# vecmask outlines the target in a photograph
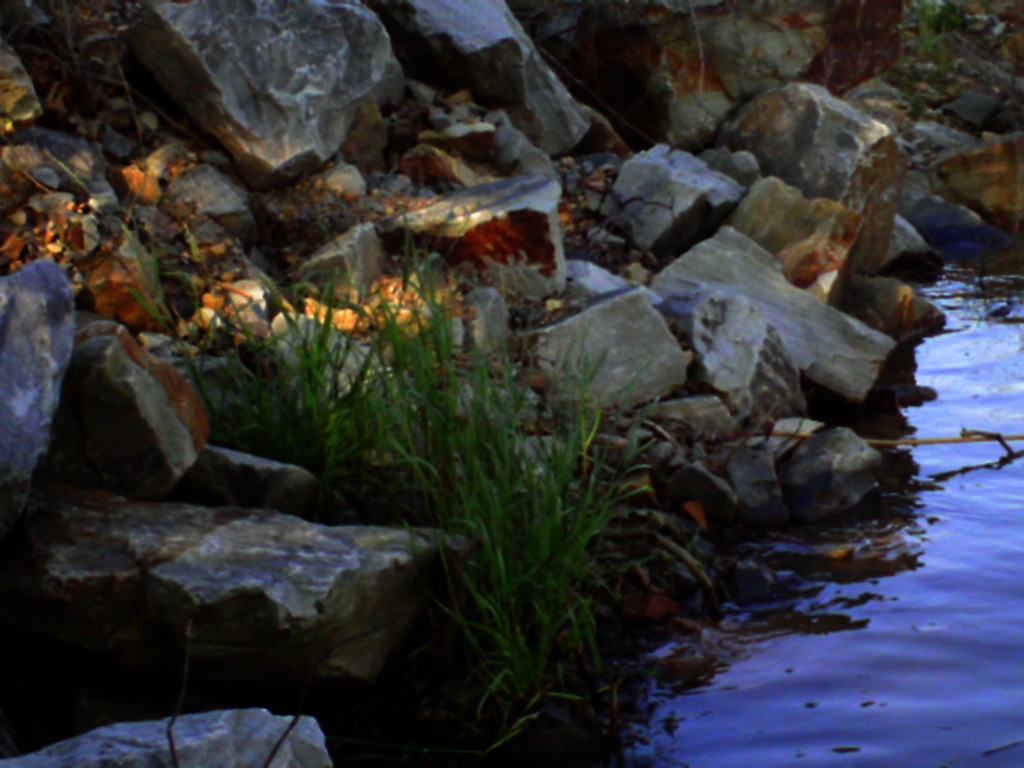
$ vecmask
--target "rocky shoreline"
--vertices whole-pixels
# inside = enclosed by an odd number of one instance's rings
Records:
[[[716,555],[716,542],[847,512],[874,489],[885,456],[843,425],[843,415],[934,396],[895,375],[886,361],[942,327],[943,315],[911,285],[952,262],[1009,249],[1022,223],[1024,20],[1014,2],[831,3],[791,0],[772,8],[690,3],[392,0],[275,3],[219,0],[61,3],[14,0],[0,4],[2,99],[0,289],[0,620],[27,658],[0,699],[0,765],[333,765],[354,725],[322,703],[334,695],[409,714],[409,729],[433,733],[438,763],[509,734],[491,722],[466,743],[450,723],[480,700],[454,661],[445,672],[402,665],[425,634],[448,662],[460,655],[442,621],[455,558],[479,558],[480,537],[441,527],[410,494],[386,495],[396,458],[369,451],[365,469],[382,477],[362,487],[328,467],[253,455],[222,436],[232,363],[279,380],[308,354],[310,337],[344,345],[338,364],[315,380],[340,397],[391,390],[405,333],[443,333],[447,357],[429,359],[438,377],[472,359],[516,401],[517,462],[557,458],[562,414],[579,409],[597,415],[572,472],[587,479],[612,456],[626,462],[607,521],[584,545],[604,576],[580,585],[604,636],[700,632],[730,601],[742,604],[775,589],[766,567]],[[546,680],[504,755],[564,761],[615,741],[603,680],[577,640],[574,679]],[[165,700],[69,683],[59,711],[44,715],[29,689],[49,662],[31,655],[34,643],[163,687]],[[465,430],[482,386],[453,400],[449,430]],[[467,483],[458,453],[438,474]],[[560,705],[557,694],[589,687],[578,705]]]

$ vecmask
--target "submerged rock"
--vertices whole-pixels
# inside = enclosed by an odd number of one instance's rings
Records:
[[[180,663],[190,620],[189,651],[192,673],[206,679],[273,681],[304,679],[373,681],[424,605],[429,574],[437,558],[436,536],[430,532],[369,527],[326,527],[268,510],[198,507],[185,504],[135,502],[101,492],[78,492],[62,487],[31,494],[22,537],[13,542],[0,569],[0,622],[33,630],[90,649],[108,651],[127,664],[153,670]]]
[[[170,718],[157,721],[122,723],[103,727],[53,745],[34,753],[0,762],[3,768],[157,768],[252,768],[267,765],[271,768],[330,768],[333,764],[326,750],[325,738],[316,721],[310,716],[301,717],[293,726],[291,717],[275,716],[262,709],[226,710],[178,716],[172,723]],[[170,751],[170,734],[173,734],[174,754]],[[266,762],[276,748],[276,756],[271,763]]]
[[[73,299],[70,284],[60,267],[49,261],[39,261],[28,265],[12,275],[0,280],[0,539],[21,514],[36,463],[49,446],[51,421],[58,407],[61,384],[71,357],[74,331]]]

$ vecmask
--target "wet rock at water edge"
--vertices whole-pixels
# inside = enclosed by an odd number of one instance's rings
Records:
[[[582,386],[598,407],[616,405],[627,408],[646,403],[665,395],[686,383],[691,354],[683,351],[659,313],[652,307],[643,290],[637,288],[597,303],[579,314],[545,328],[521,335],[521,339],[536,367],[550,379],[549,392],[557,398],[573,397]]]
[[[180,664],[190,618],[190,667],[197,679],[278,683],[300,679],[373,682],[393,650],[400,644],[425,603],[427,586],[438,557],[437,536],[433,531],[354,526],[322,526],[273,511],[132,501],[106,493],[55,486],[32,489],[18,539],[12,541],[0,570],[0,622],[48,635],[87,649],[105,651],[130,666],[151,670]]]
[[[260,0],[199,0],[184,4],[166,0],[150,0],[142,18],[129,35],[136,54],[167,91],[202,129],[216,137],[233,157],[245,181],[259,188],[290,181],[322,164],[343,145],[366,97],[395,94],[403,79],[383,25],[372,12],[349,2],[300,0],[281,5]]]
[[[58,407],[62,381],[72,354],[74,327],[73,301],[70,283],[59,266],[47,261],[39,261],[28,265],[12,275],[0,280],[0,539],[4,536],[21,512],[36,464],[49,445],[51,422]]]
[[[1024,224],[1024,196],[1020,193],[1024,184],[1024,132],[986,143],[979,147],[949,152],[936,159],[930,170],[937,193],[955,203],[964,205],[982,216],[985,220],[1006,231],[1011,231]]]
[[[302,716],[293,727],[291,717],[275,716],[262,709],[226,710],[179,716],[173,723],[174,756],[170,752],[169,741],[170,720],[124,723],[106,726],[58,743],[37,752],[0,762],[2,768],[203,768],[252,768],[265,765],[280,739],[287,733],[270,767],[278,768],[330,768],[333,764],[327,752],[324,735],[315,719]]]
[[[772,453],[766,448],[757,448],[745,446],[733,452],[727,464],[727,473],[740,501],[739,519],[748,525],[762,527],[771,527],[780,526],[788,521],[789,515],[777,476]]]
[[[702,505],[708,521],[714,525],[722,525],[734,522],[739,508],[739,498],[728,482],[714,474],[698,462],[688,462],[678,468],[668,479],[663,494],[665,500],[682,503],[695,500]]]
[[[742,560],[734,564],[727,574],[727,584],[731,599],[740,606],[746,606],[767,601],[772,598],[778,585],[777,575],[768,567],[751,560]]]
[[[784,466],[781,475],[781,483],[785,500],[792,516],[797,520],[814,521],[848,510],[874,488],[882,460],[881,454],[848,428],[835,428],[823,431],[805,440],[793,453]]]

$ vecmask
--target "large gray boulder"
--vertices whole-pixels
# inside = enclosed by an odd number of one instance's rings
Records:
[[[146,0],[146,12],[129,36],[137,56],[167,91],[202,129],[216,137],[234,158],[241,174],[252,186],[261,187],[287,182],[323,163],[342,146],[365,98],[393,88],[402,78],[385,29],[374,13],[349,0],[300,0],[284,3],[267,0],[197,0],[185,4],[168,0]]]
[[[327,752],[323,733],[313,717],[301,717],[292,728],[292,718],[273,715],[262,709],[226,710],[179,716],[172,725],[170,720],[123,723],[102,727],[25,756],[0,761],[2,768],[172,768],[256,768],[267,765],[271,768],[330,768],[333,764]],[[170,750],[169,733],[173,734],[174,754]],[[266,762],[276,747],[277,752],[272,762]]]
[[[847,510],[859,501],[876,485],[877,475],[882,463],[882,455],[848,428],[836,428],[823,431],[807,439],[797,447],[783,468],[780,479],[784,498],[792,516],[798,520],[815,521]]]
[[[571,149],[586,133],[590,123],[502,0],[371,0],[370,4],[386,22],[403,32],[401,36],[418,42],[433,53],[438,67],[447,79],[470,86],[478,102],[504,109],[515,126],[547,154],[561,154]]]
[[[437,557],[436,537],[431,532],[368,527],[326,527],[268,510],[199,507],[185,504],[136,502],[104,493],[54,488],[33,490],[26,509],[24,535],[13,542],[0,568],[0,622],[33,630],[86,648],[107,651],[129,665],[158,670],[181,662],[190,619],[189,654],[192,673],[204,679],[275,681],[302,679],[372,681],[417,616],[426,599],[425,584]]]
[[[0,539],[4,536],[21,513],[36,463],[49,445],[51,421],[58,406],[61,384],[71,357],[74,331],[73,298],[70,284],[60,267],[50,261],[36,261],[0,281]]]
[[[642,289],[637,288],[604,300],[568,319],[522,336],[538,369],[550,378],[550,386],[556,397],[573,396],[583,387],[599,408],[614,405],[630,407],[646,403],[665,395],[686,383],[691,354],[683,351],[666,324]]]
[[[800,386],[800,373],[789,357],[785,344],[758,305],[742,295],[729,295],[696,283],[688,287],[678,282],[671,296],[658,307],[669,319],[671,327],[681,335],[695,355],[696,378],[714,390],[738,417],[759,423],[806,412],[806,403]]]
[[[43,469],[48,476],[80,486],[105,488],[138,498],[154,498],[167,493],[197,458],[210,432],[204,404],[188,380],[168,363],[156,359],[146,352],[121,325],[105,320],[87,320],[82,317],[53,426],[53,436]]]
[[[661,144],[635,156],[625,163],[601,211],[625,231],[636,247],[651,251],[657,256],[675,256],[707,234],[730,212],[743,197],[745,190],[731,178],[710,169],[703,161],[688,153]]]
[[[778,333],[793,363],[812,381],[854,402],[862,402],[875,381],[881,365],[895,344],[892,340],[825,304],[810,294],[795,287],[787,281],[776,258],[745,236],[724,226],[714,237],[701,243],[670,264],[652,279],[651,289],[663,297],[692,290],[692,285],[703,283],[728,297],[744,297],[758,306]]]

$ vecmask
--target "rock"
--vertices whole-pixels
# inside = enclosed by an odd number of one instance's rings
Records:
[[[166,195],[168,203],[183,205],[189,213],[208,216],[217,221],[230,236],[249,242],[255,233],[256,224],[249,206],[249,194],[214,167],[206,164],[202,164],[176,178],[167,188]]]
[[[352,165],[342,162],[336,162],[333,167],[314,177],[325,185],[330,191],[347,199],[359,197],[367,193],[367,183],[359,169]]]
[[[936,277],[942,272],[942,256],[932,247],[904,217],[897,215],[894,222],[889,248],[880,269],[881,274],[891,276],[902,276],[923,279]]]
[[[727,473],[739,500],[739,520],[748,525],[760,527],[776,527],[785,524],[789,517],[776,472],[772,454],[768,449],[744,446],[732,453],[727,465]]]
[[[0,133],[9,133],[19,124],[30,122],[40,116],[43,111],[30,78],[17,54],[4,41],[0,41]]]
[[[493,162],[505,175],[541,175],[555,180],[558,176],[557,171],[549,156],[530,141],[526,134],[515,127],[507,114],[502,109],[487,114],[487,121],[495,126],[496,130],[494,139]]]
[[[308,519],[314,514],[319,492],[319,481],[310,471],[298,466],[279,462],[218,446],[206,446],[193,465],[178,482],[174,489],[175,498],[188,503],[210,506],[235,506],[245,508],[264,508]]]
[[[45,186],[81,197],[85,197],[93,208],[106,211],[117,207],[117,196],[106,177],[107,167],[100,150],[84,139],[57,131],[33,126],[17,131],[6,146],[0,147],[0,179],[5,187],[12,182],[10,175],[30,176]]]
[[[489,159],[495,147],[497,127],[489,122],[476,122],[474,123],[457,123],[440,130],[422,131],[419,136],[420,142],[470,160],[483,161]]]
[[[1004,107],[1005,99],[994,94],[978,91],[969,90],[961,93],[955,98],[943,106],[943,111],[954,115],[968,125],[979,131],[992,128],[994,120]]]
[[[901,341],[939,330],[945,323],[945,314],[928,299],[920,295],[912,286],[890,277],[856,275],[851,277],[839,308],[872,328],[897,340]]]
[[[971,135],[940,123],[929,121],[918,121],[900,134],[899,142],[908,154],[912,165],[921,168],[926,167],[939,155],[950,150],[959,150],[976,147],[980,144],[978,139]]]
[[[756,157],[752,153],[745,151],[732,152],[722,147],[706,149],[697,156],[702,161],[712,170],[731,178],[743,187],[749,188],[762,178],[760,167]]]
[[[433,532],[354,526],[326,527],[268,510],[214,509],[175,503],[135,502],[103,493],[59,488],[33,492],[27,505],[25,533],[0,566],[0,620],[84,647],[108,652],[130,666],[161,671],[180,664],[188,620],[192,620],[189,643],[190,671],[197,679],[278,682],[300,679],[373,681],[416,618],[426,600],[425,585],[438,558],[436,536]]]
[[[406,152],[400,162],[400,170],[412,179],[414,183],[420,186],[435,186],[440,184],[442,188],[461,187],[470,187],[483,183],[487,180],[464,163],[439,148],[426,144],[419,144]]]
[[[505,301],[500,292],[493,288],[478,288],[465,295],[465,305],[471,311],[467,321],[469,337],[473,347],[486,354],[501,353],[507,349],[509,329],[509,311]]]
[[[941,156],[933,163],[930,172],[935,184],[935,191],[952,202],[964,205],[979,214],[988,222],[1007,231],[1013,231],[1024,223],[1024,196],[1020,193],[1024,185],[1024,132],[994,140],[976,148],[950,152]]]
[[[259,279],[241,279],[221,286],[225,296],[225,303],[220,313],[215,315],[218,321],[227,321],[245,336],[254,339],[263,339],[270,335],[271,313],[270,302],[276,289],[265,275]]]
[[[59,266],[47,261],[37,261],[0,280],[0,539],[20,516],[36,464],[49,445],[51,422],[58,406],[61,383],[71,357],[74,329],[71,285]]]
[[[380,229],[404,240],[406,230],[444,255],[449,264],[469,266],[493,280],[499,287],[524,297],[539,298],[564,289],[566,276],[561,226],[557,209],[562,191],[557,181],[539,176],[523,176],[488,183],[449,194],[436,204],[379,222]]]
[[[571,150],[587,131],[589,124],[570,95],[502,0],[476,0],[472,3],[454,3],[449,0],[371,0],[370,5],[396,33],[395,40],[412,40],[427,48],[434,56],[434,65],[443,79],[469,85],[477,101],[504,109],[515,126],[543,151],[552,156]],[[407,54],[410,59],[422,58],[421,49]]]
[[[955,261],[971,259],[994,250],[1013,247],[1013,239],[1003,231],[984,222],[976,213],[965,207],[936,196],[931,195],[901,203],[900,212],[931,246],[938,250],[944,258]]]
[[[877,473],[882,465],[882,455],[847,428],[834,428],[820,432],[799,445],[784,466],[781,475],[781,484],[785,500],[792,516],[798,520],[815,521],[847,510],[864,497],[875,485]]]
[[[321,288],[331,287],[343,291],[348,289],[355,293],[356,297],[368,295],[373,284],[384,272],[386,258],[380,238],[371,222],[358,224],[321,247],[299,266],[296,278],[302,282],[309,282]]]
[[[400,69],[383,26],[373,13],[350,2],[301,0],[282,5],[256,0],[199,0],[185,4],[164,0],[149,0],[144,16],[131,30],[130,39],[136,55],[160,83],[201,128],[216,137],[231,154],[246,182],[259,188],[290,181],[323,163],[342,146],[365,98],[385,89],[393,90]]]
[[[753,560],[743,560],[735,563],[728,573],[728,586],[730,595],[733,601],[742,607],[766,601],[772,597],[777,587],[777,577],[771,569]]]
[[[117,231],[89,256],[76,261],[76,267],[84,278],[84,284],[78,294],[78,304],[137,329],[155,331],[164,330],[169,318],[159,278],[159,262],[126,226],[117,221]]]
[[[209,428],[203,403],[188,381],[168,363],[157,361],[136,343],[125,329],[110,321],[85,321],[76,333],[75,344],[53,425],[52,438],[44,469],[48,475],[78,485],[107,488],[136,497],[158,497],[168,492],[196,459],[206,443]]]
[[[841,269],[860,231],[862,217],[834,200],[823,198],[806,199],[799,190],[774,177],[768,177],[756,182],[727,221],[729,226],[747,236],[778,259],[788,280],[801,289],[820,286]],[[814,292],[823,298],[828,298],[828,290],[822,288]]]
[[[826,424],[806,417],[787,417],[777,421],[768,437],[759,436],[748,439],[748,446],[757,449],[766,448],[771,454],[774,463],[778,463],[784,459],[801,443],[803,439],[825,428]]]
[[[687,382],[687,371],[692,355],[683,351],[663,320],[639,288],[607,299],[566,320],[524,335],[523,339],[537,368],[551,379],[551,388],[557,397],[574,397],[583,386],[597,408],[615,405],[627,408],[645,403],[667,394]]]
[[[567,261],[567,274],[568,280],[567,289],[570,295],[584,301],[588,301],[610,293],[628,290],[634,286],[628,281],[614,274],[594,263],[583,260],[576,259]]]
[[[779,178],[812,198],[831,198],[864,218],[849,258],[849,270],[871,274],[877,271],[888,244],[905,167],[893,133],[883,124],[864,115],[817,85],[791,84],[786,87],[764,93],[747,104],[723,128],[718,142],[733,149],[747,149],[757,156],[763,173]]]
[[[689,153],[672,149],[666,145],[659,145],[634,157],[625,163],[601,211],[624,230],[637,248],[651,251],[658,257],[674,256],[708,234],[737,205],[744,193],[744,189],[728,177],[710,170],[704,163]]]
[[[681,335],[695,356],[696,378],[716,392],[739,419],[759,423],[806,412],[806,405],[800,384],[800,374],[789,357],[785,345],[758,305],[741,295],[723,293],[696,283],[686,285],[678,280],[658,309],[669,319],[671,328]]]
[[[734,521],[739,507],[739,498],[731,486],[723,479],[711,473],[708,469],[698,462],[687,462],[678,468],[668,479],[662,497],[667,501],[682,503],[697,501],[702,505],[708,522],[714,525],[724,525]]]
[[[658,418],[677,422],[679,426],[698,440],[703,440],[723,437],[739,431],[739,424],[722,401],[714,395],[698,395],[677,399],[660,401],[656,407],[655,414]]]
[[[899,59],[902,4],[899,0],[794,0],[737,6],[723,0],[703,0],[696,6],[680,0],[610,0],[603,2],[561,5],[560,35],[550,34],[551,39],[569,38],[555,53],[618,122],[622,131],[649,143],[662,141],[688,149],[708,144],[729,112],[750,97],[793,80],[807,79],[826,84],[833,92],[844,92]]]
[[[652,281],[651,288],[661,296],[667,297],[677,292],[690,290],[694,283],[703,283],[728,297],[744,296],[759,308],[778,333],[793,363],[808,379],[854,402],[862,402],[877,377],[880,366],[895,344],[892,340],[832,308],[786,281],[777,260],[746,237],[728,227],[723,227],[714,237],[698,245],[663,269]]]
[[[268,757],[276,750],[277,754],[272,764],[276,768],[330,768],[333,764],[326,749],[324,736],[316,720],[308,716],[301,717],[292,728],[292,717],[275,716],[262,709],[225,710],[178,716],[172,723],[171,719],[110,725],[52,745],[35,753],[0,762],[4,768],[196,768],[216,766],[220,768],[250,768],[266,765]],[[174,757],[169,750],[169,729],[173,733]],[[287,736],[278,750],[277,743],[287,731]]]

